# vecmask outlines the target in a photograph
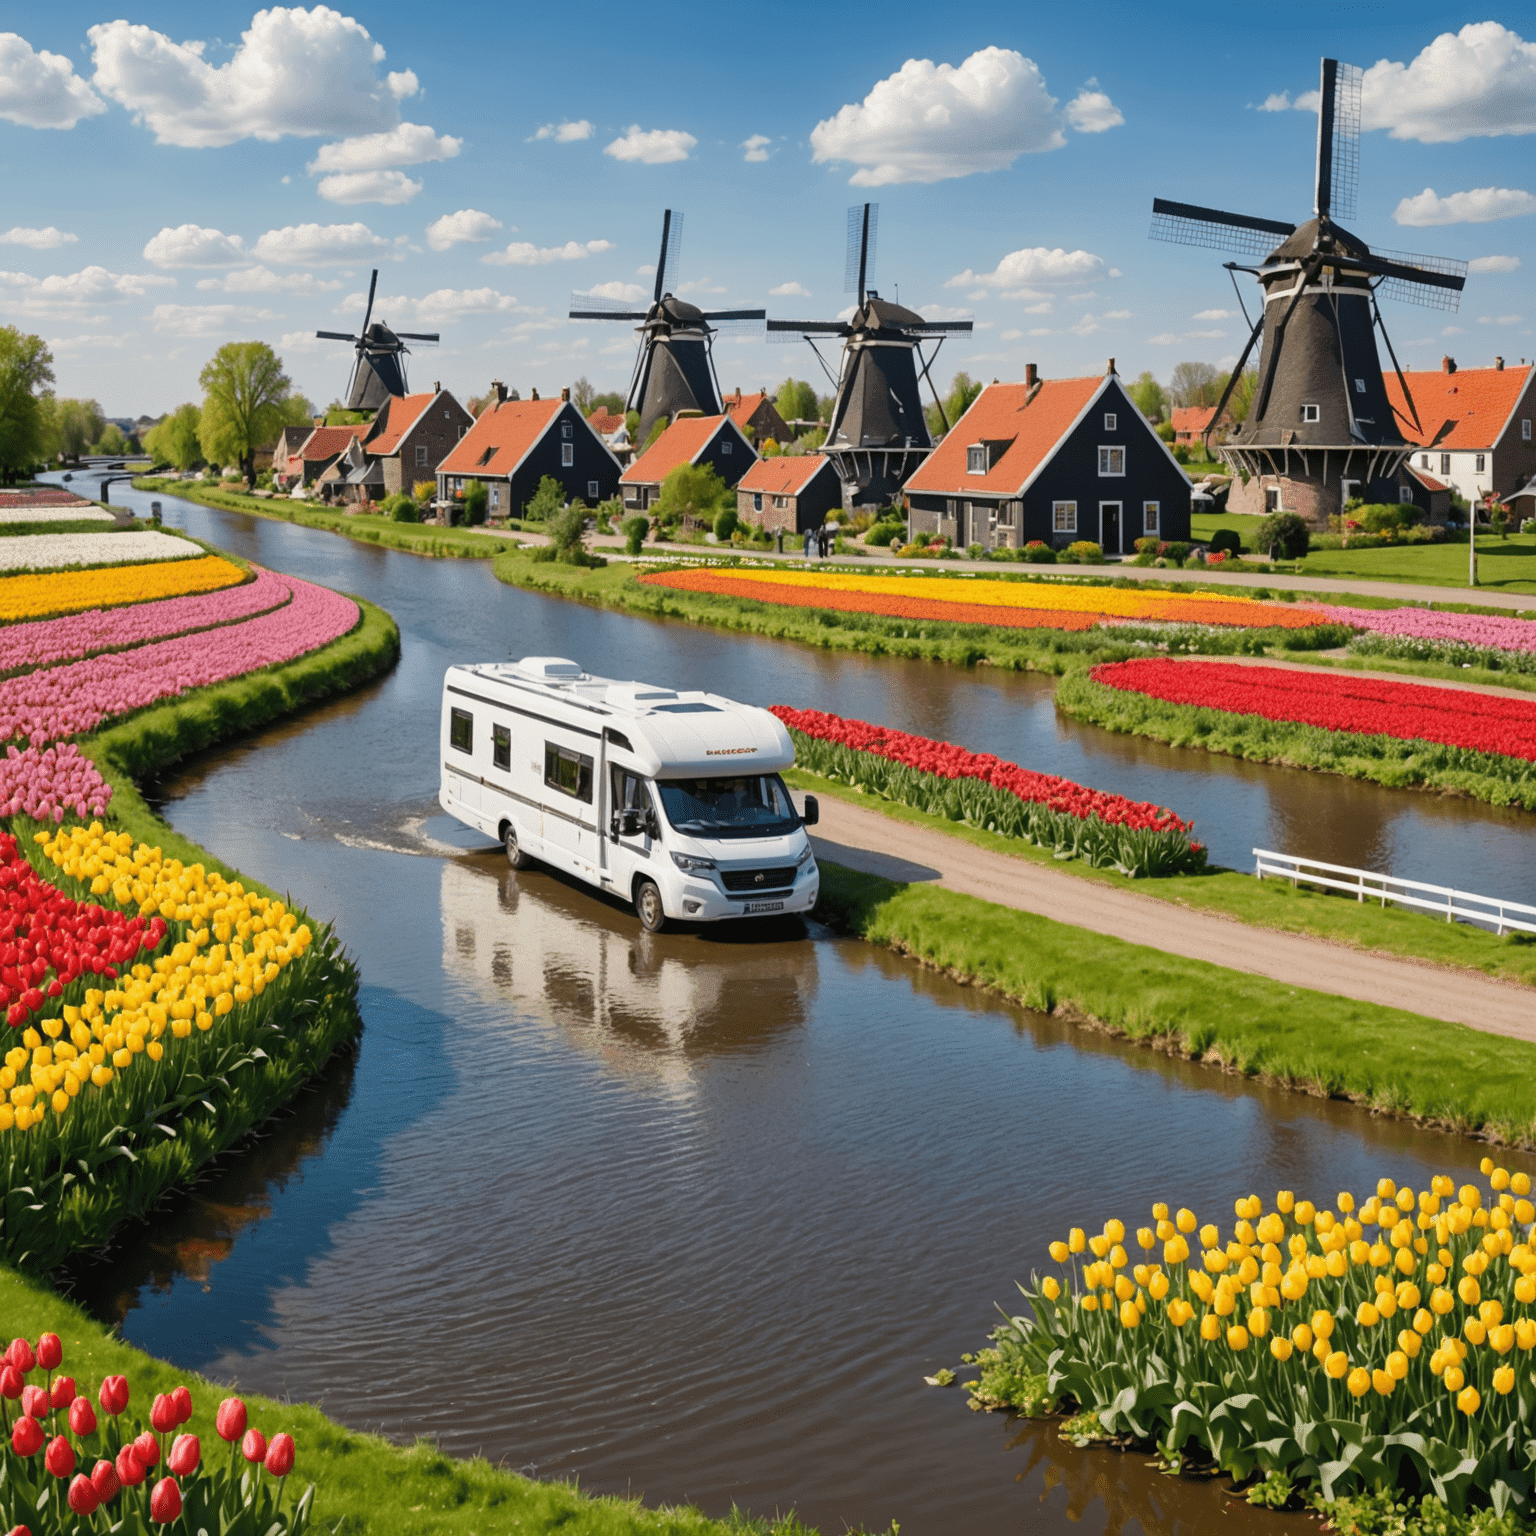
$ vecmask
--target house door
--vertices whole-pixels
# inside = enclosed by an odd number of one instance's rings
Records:
[[[1121,502],[1100,502],[1101,532],[1100,544],[1106,554],[1117,554],[1121,552]]]

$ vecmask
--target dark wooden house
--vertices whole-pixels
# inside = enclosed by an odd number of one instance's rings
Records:
[[[775,402],[765,389],[744,395],[739,386],[732,394],[724,397],[724,410],[760,452],[766,441],[773,440],[781,446],[791,441],[794,435],[778,411]]]
[[[430,393],[389,397],[382,406],[362,442],[367,453],[381,462],[383,494],[387,496],[410,491],[417,482],[434,481],[440,464],[474,424],[474,417],[449,392],[437,387]]]
[[[625,511],[643,512],[659,499],[666,476],[682,464],[711,465],[727,486],[735,486],[756,460],[755,449],[729,415],[682,416],[623,472],[620,482]]]

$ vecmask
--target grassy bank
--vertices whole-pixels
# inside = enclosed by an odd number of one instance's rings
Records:
[[[819,916],[836,928],[910,956],[966,982],[986,986],[1033,1008],[1163,1051],[1294,1090],[1348,1100],[1378,1111],[1512,1145],[1536,1145],[1536,1046],[1398,1010],[1300,989],[1097,934],[934,886],[897,884],[823,863]]]
[[[1401,546],[1366,550],[1320,550],[1308,554],[1299,568],[1302,576],[1413,582],[1459,588],[1469,592],[1468,575],[1469,554],[1467,534],[1453,534],[1445,543]],[[1502,539],[1484,532],[1477,536],[1479,586],[1510,592],[1536,594],[1536,535],[1514,533]]]
[[[133,488],[146,492],[172,495],[211,507],[282,521],[401,551],[434,558],[489,558],[506,552],[509,543],[501,537],[472,530],[396,522],[379,514],[350,515],[285,498],[265,498],[170,478],[144,477],[133,479]]]

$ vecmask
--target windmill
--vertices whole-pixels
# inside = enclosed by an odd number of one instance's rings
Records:
[[[1254,275],[1263,290],[1263,306],[1206,434],[1219,422],[1255,346],[1259,345],[1258,381],[1247,418],[1217,451],[1244,482],[1232,492],[1232,509],[1300,511],[1321,527],[1355,493],[1396,501],[1395,477],[1409,450],[1387,394],[1374,334],[1380,330],[1417,432],[1423,431],[1377,303],[1380,295],[1454,312],[1468,269],[1463,261],[1371,248],[1333,220],[1354,217],[1360,130],[1361,70],[1325,57],[1321,69],[1314,218],[1298,225],[1154,199],[1151,237],[1175,243],[1241,252],[1259,265],[1225,262],[1235,286],[1238,271]]]
[[[661,245],[657,263],[652,304],[645,310],[634,310],[622,302],[591,293],[572,293],[569,319],[637,322],[641,340],[626,400],[626,409],[640,412],[637,446],[644,443],[657,420],[672,421],[680,411],[695,410],[706,416],[721,415],[724,409],[712,359],[713,338],[719,328],[761,325],[765,310],[703,310],[677,297],[666,288],[669,277],[675,280],[681,250],[682,212],[664,209]]]
[[[946,431],[949,427],[929,370],[946,335],[972,331],[972,321],[932,321],[881,296],[868,284],[873,277],[879,205],[868,203],[849,208],[844,290],[856,296],[855,312],[845,321],[767,321],[768,339],[788,341],[802,336],[811,346],[837,393],[823,451],[831,458],[843,483],[845,504],[888,505],[933,447],[922,405],[918,374],[927,379]],[[816,336],[842,338],[840,368],[835,377],[816,345]],[[932,355],[923,355],[922,342],[931,338],[936,340]]]
[[[390,396],[404,396],[407,391],[404,359],[410,350],[403,344],[408,340],[437,343],[439,334],[395,332],[382,322],[370,323],[379,273],[373,269],[364,321],[358,335],[317,330],[317,338],[344,341],[354,344],[356,359],[346,402],[347,410],[377,412]]]

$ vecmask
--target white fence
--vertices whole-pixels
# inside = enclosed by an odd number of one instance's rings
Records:
[[[1443,887],[1315,860],[1298,858],[1262,849],[1254,849],[1257,878],[1279,877],[1356,895],[1358,901],[1377,900],[1384,906],[1388,901],[1444,916],[1449,923],[1458,919],[1492,926],[1502,935],[1507,929],[1536,934],[1536,907],[1477,895]]]

